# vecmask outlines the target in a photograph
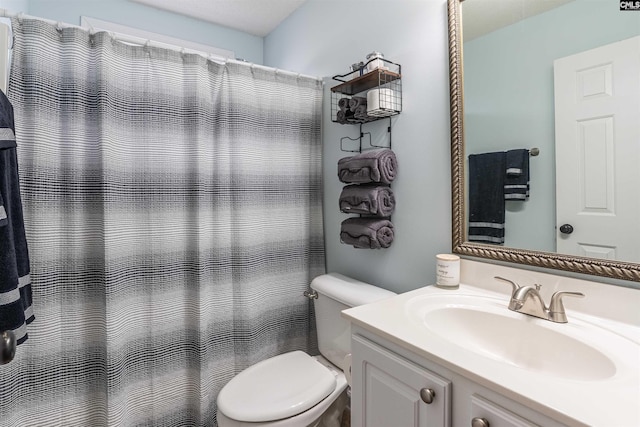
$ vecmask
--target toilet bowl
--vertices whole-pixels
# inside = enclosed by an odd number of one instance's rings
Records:
[[[313,426],[330,406],[347,389],[347,381],[343,372],[321,356],[310,356],[303,352],[296,351],[267,359],[268,364],[264,365],[260,362],[239,374],[221,392],[218,398],[218,408],[217,419],[219,427],[292,427]],[[322,375],[317,374],[304,375],[300,369],[305,365],[313,370],[315,364],[330,376],[330,388],[325,390]],[[296,366],[292,368],[292,355],[300,357],[297,362],[293,362]],[[309,359],[304,362],[302,357]],[[314,381],[319,378],[320,383]],[[274,381],[275,377],[280,378]]]
[[[242,371],[224,386],[217,398],[218,409],[217,422],[220,427],[314,427],[339,396],[346,392],[350,368],[350,323],[342,318],[340,312],[348,308],[377,301],[395,295],[394,293],[335,273],[315,277],[312,284],[319,347],[321,355],[311,356],[301,351],[288,352],[262,361]]]

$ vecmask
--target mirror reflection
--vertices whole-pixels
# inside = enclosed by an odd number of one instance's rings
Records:
[[[464,91],[464,130],[466,165],[467,240],[475,243],[636,263],[640,262],[640,43],[640,12],[619,10],[619,2],[603,0],[465,0],[462,4]],[[540,151],[536,157],[527,153],[534,148]]]

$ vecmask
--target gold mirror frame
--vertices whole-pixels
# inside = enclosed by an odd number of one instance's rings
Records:
[[[465,157],[463,115],[463,74],[462,51],[461,0],[448,0],[449,65],[450,73],[451,156],[452,188],[452,251],[456,254],[527,265],[531,266],[554,269],[638,282],[640,281],[640,264],[566,255],[547,252],[533,251],[465,242],[466,230],[465,197]]]

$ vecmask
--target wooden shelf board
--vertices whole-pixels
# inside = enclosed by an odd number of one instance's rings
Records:
[[[341,93],[348,95],[353,95],[382,85],[401,78],[400,74],[392,72],[388,70],[378,69],[338,85],[331,88],[331,91]]]

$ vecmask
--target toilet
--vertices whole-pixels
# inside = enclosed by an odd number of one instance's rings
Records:
[[[341,317],[341,311],[351,307],[371,303],[395,295],[395,293],[364,283],[336,273],[332,273],[315,277],[310,286],[315,293],[313,297],[319,348],[321,355],[311,356],[301,351],[288,352],[257,363],[241,372],[222,388],[217,399],[217,419],[219,427],[293,427],[316,426],[323,415],[340,396],[344,394],[350,380],[350,323]]]

